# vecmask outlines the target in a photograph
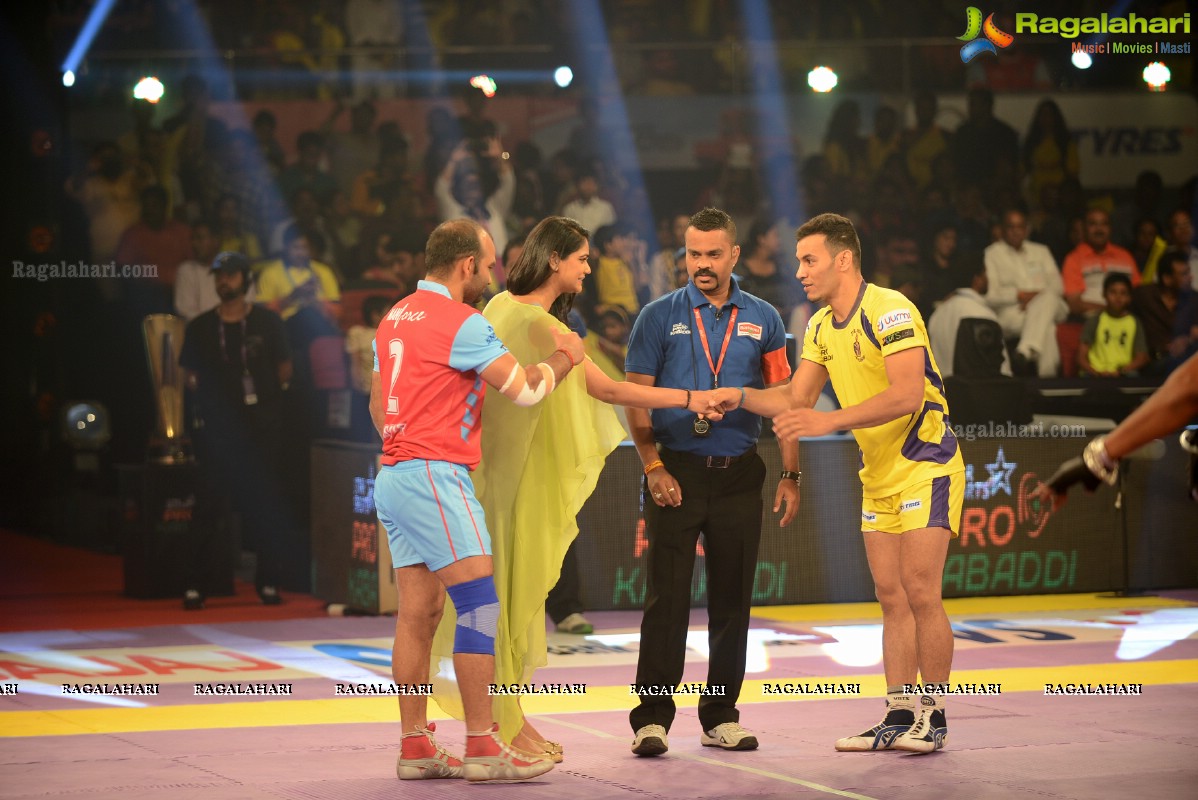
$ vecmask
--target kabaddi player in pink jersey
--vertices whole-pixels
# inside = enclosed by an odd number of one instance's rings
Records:
[[[464,777],[468,781],[531,779],[552,769],[552,760],[520,754],[499,740],[487,686],[494,681],[494,647],[499,606],[493,579],[490,537],[469,474],[480,462],[480,422],[487,383],[521,406],[531,406],[546,397],[584,357],[583,343],[575,334],[552,332],[557,350],[542,362],[522,367],[495,334],[489,322],[472,307],[489,283],[496,258],[492,237],[473,220],[456,219],[438,225],[426,244],[427,275],[415,292],[394,305],[378,328],[370,404],[372,419],[383,440],[382,467],[376,479],[374,496],[378,515],[387,532],[400,597],[391,673],[401,688],[429,685],[431,643],[448,593],[458,615],[453,660],[465,710],[467,741],[464,759],[455,758],[437,745],[433,725],[427,721],[427,696],[416,693],[398,695],[403,735],[397,773],[401,779]]]

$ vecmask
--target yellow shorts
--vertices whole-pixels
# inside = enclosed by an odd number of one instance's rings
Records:
[[[950,530],[955,539],[959,534],[963,505],[965,482],[964,474],[960,472],[915,484],[894,495],[877,498],[863,497],[862,510],[862,530],[900,534],[907,531],[930,527],[942,527]]]

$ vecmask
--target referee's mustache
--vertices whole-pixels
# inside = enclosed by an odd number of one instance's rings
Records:
[[[694,278],[696,279],[700,277],[710,277],[718,280],[717,274],[709,268],[701,268],[694,273]]]

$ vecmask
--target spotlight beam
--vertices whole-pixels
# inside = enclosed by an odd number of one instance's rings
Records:
[[[754,55],[750,71],[755,115],[753,133],[757,147],[765,152],[759,166],[766,180],[766,190],[774,218],[796,227],[805,219],[805,210],[794,180],[797,173],[789,111],[782,73],[779,65],[769,5],[765,0],[741,0],[739,7],[745,37],[744,50]]]
[[[62,71],[73,73],[77,72],[78,67],[86,55],[91,45],[110,12],[116,4],[116,0],[99,0],[94,6],[62,65]]]

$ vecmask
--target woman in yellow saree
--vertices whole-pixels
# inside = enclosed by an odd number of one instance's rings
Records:
[[[642,386],[613,380],[590,360],[571,372],[547,399],[533,407],[521,408],[497,393],[488,398],[482,436],[482,462],[472,477],[492,538],[494,576],[501,609],[495,647],[495,684],[529,684],[533,671],[547,663],[545,600],[558,579],[564,554],[578,532],[576,516],[594,489],[607,457],[625,436],[611,403],[648,408],[682,407],[711,416],[708,392]],[[500,338],[521,363],[532,363],[554,352],[550,329],[567,330],[564,320],[589,270],[589,232],[574,220],[563,217],[547,217],[530,232],[521,255],[507,270],[507,290],[495,296],[483,311]],[[462,705],[451,666],[456,614],[447,603],[434,640],[430,673],[435,701],[447,713],[462,719]],[[524,717],[517,695],[496,695],[493,710],[503,739],[528,753],[546,753],[561,761],[561,746],[545,740]]]

